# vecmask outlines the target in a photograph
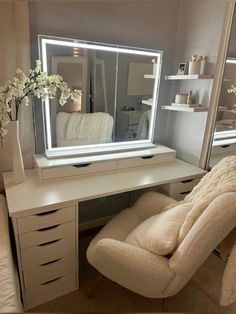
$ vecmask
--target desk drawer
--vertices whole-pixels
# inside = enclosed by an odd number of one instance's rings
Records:
[[[28,248],[59,239],[70,236],[70,235],[74,235],[76,231],[76,224],[75,220],[70,222],[56,225],[36,230],[36,231],[29,232],[21,234],[19,236],[20,245],[21,249],[25,249]]]
[[[68,256],[58,259],[57,259],[51,262],[45,263],[41,265],[33,266],[28,269],[24,270],[24,280],[26,289],[29,289],[31,287],[37,286],[54,279],[71,273],[75,273],[77,268],[77,263],[75,254],[70,256]]]
[[[76,273],[71,273],[71,274],[64,276],[56,278],[52,281],[46,282],[31,289],[26,289],[26,305],[27,309],[29,309],[38,305],[46,302],[50,300],[58,297],[62,295],[70,292],[76,289],[77,287]]]
[[[122,169],[127,168],[129,168],[141,166],[151,165],[160,163],[165,162],[173,161],[173,160],[175,157],[175,152],[171,153],[167,153],[159,154],[153,156],[139,157],[126,159],[120,160],[117,161],[118,168]]]
[[[200,182],[200,178],[196,178],[198,179],[194,179],[186,180],[182,181],[173,183],[170,184],[170,194],[174,194],[184,192],[191,192],[194,187]]]
[[[41,169],[41,179],[44,180],[50,180],[75,176],[80,175],[96,173],[110,171],[116,169],[116,162],[117,161],[114,160],[110,161],[102,162],[98,162],[87,164],[82,164],[75,166],[69,166],[57,167],[45,168]]]
[[[70,255],[75,255],[76,250],[76,246],[75,235],[66,238],[60,239],[47,243],[42,244],[34,247],[25,249],[21,251],[22,261],[22,265],[23,269],[27,269],[26,270],[34,265],[39,265]]]
[[[69,206],[71,207],[67,207],[44,212],[40,212],[36,214],[22,218],[17,219],[18,232],[19,234],[24,233],[31,231],[37,230],[51,226],[75,220],[75,213],[76,207],[74,206]]]

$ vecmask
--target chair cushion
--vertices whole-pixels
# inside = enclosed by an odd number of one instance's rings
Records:
[[[128,236],[125,241],[125,242],[130,244],[144,249],[159,255],[163,255],[164,256],[172,252],[176,248],[180,228],[190,208],[190,204],[181,204],[172,208],[153,216],[145,220],[134,229]]]

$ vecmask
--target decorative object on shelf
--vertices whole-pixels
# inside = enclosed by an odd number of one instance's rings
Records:
[[[203,75],[205,70],[205,57],[196,55],[193,55],[190,61],[189,60],[189,65],[188,74],[191,75]]]
[[[175,99],[175,103],[178,104],[186,104],[187,102],[187,100],[188,94],[180,93],[182,94],[176,94]]]
[[[190,90],[188,95],[187,98],[187,104],[191,105],[193,101],[192,90]]]
[[[153,67],[153,75],[156,75],[157,66],[156,59],[152,59]]]
[[[236,113],[236,104],[232,105],[232,111],[235,111]]]
[[[59,103],[63,106],[70,97],[73,100],[81,97],[81,91],[77,90],[71,90],[61,76],[57,75],[49,75],[45,72],[41,72],[41,63],[37,60],[35,70],[30,70],[28,76],[20,69],[17,70],[13,79],[0,88],[0,138],[3,145],[5,139],[4,138],[9,131],[10,135],[10,138],[12,142],[13,164],[13,174],[15,183],[23,182],[25,177],[23,162],[19,139],[19,126],[18,115],[20,106],[29,104],[30,97],[34,96],[40,99],[45,100],[47,96],[51,99],[55,97],[58,91],[60,92]]]
[[[178,75],[185,75],[186,73],[186,63],[180,63],[178,69],[177,73],[175,74]]]

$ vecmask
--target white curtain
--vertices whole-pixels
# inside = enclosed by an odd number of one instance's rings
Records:
[[[0,86],[4,84],[9,79],[11,79],[15,72],[16,68],[20,68],[27,73],[30,67],[30,46],[29,23],[28,2],[25,0],[17,1],[0,1],[0,43],[1,41],[0,50]],[[34,141],[32,119],[32,106],[27,107],[22,107],[19,114],[20,126],[20,139],[25,168],[33,168]],[[11,154],[10,139],[6,136],[6,142],[0,149],[0,178],[1,176],[1,172],[12,170],[12,161]],[[0,182],[0,189],[3,188],[1,177]]]

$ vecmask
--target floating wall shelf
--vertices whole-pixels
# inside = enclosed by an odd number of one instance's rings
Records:
[[[168,75],[170,76],[165,76],[165,80],[192,80],[207,79],[211,79],[214,77],[211,75]]]
[[[188,108],[190,107],[185,107],[169,105],[164,105],[163,104],[162,109],[167,110],[175,111],[188,112],[207,112],[208,110],[208,108],[206,107],[194,107]],[[227,107],[223,106],[219,106],[218,111],[226,111],[227,109]]]
[[[192,108],[186,107],[174,106],[168,105],[164,105],[163,104],[162,109],[167,110],[177,111],[186,112],[207,112],[208,110],[208,108],[206,107],[190,107]]]
[[[145,73],[144,78],[151,79],[155,79],[156,75],[154,74],[146,74]]]

